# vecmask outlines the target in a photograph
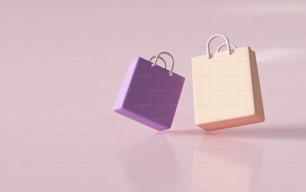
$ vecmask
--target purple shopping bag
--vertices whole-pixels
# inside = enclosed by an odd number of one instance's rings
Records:
[[[158,58],[164,61],[161,55],[166,54],[173,58],[172,55],[167,52],[161,52],[155,57],[156,59],[154,63],[151,62],[140,57],[135,58],[130,65],[114,105],[113,110],[123,115],[157,130],[162,130],[169,129],[172,123],[179,99],[183,86],[185,78],[173,72],[173,68],[174,60],[173,60],[172,67],[170,71],[160,66],[156,65]]]

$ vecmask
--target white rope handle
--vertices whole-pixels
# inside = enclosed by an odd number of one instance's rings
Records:
[[[163,57],[160,56],[163,55],[164,55],[164,54],[169,56],[172,60],[171,70],[170,68],[169,73],[169,75],[172,76],[173,75],[174,63],[174,58],[169,52],[163,51],[161,52],[156,55],[156,59],[153,65],[151,66],[155,66],[157,62],[158,59]]]
[[[209,58],[211,58],[210,45],[211,41],[218,37],[219,37],[223,38],[226,44],[228,52],[229,52],[230,55],[231,53],[230,44],[229,40],[225,35],[221,34],[215,34],[209,38],[206,44],[206,49],[208,57]]]
[[[220,52],[220,50],[227,44],[225,43],[221,43],[223,44],[219,45],[219,47],[218,47],[216,52]],[[230,44],[231,50],[234,49],[238,48],[237,47],[235,44],[231,43]]]

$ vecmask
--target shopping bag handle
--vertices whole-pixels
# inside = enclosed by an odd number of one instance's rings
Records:
[[[165,58],[159,57],[162,61],[164,64],[164,68],[167,69],[166,61],[163,59]],[[149,60],[151,62],[152,62],[152,67],[154,65],[155,66],[152,61],[154,58],[155,60],[156,56],[152,56]]]
[[[161,55],[167,55],[172,59],[172,63],[171,68],[169,71],[169,75],[171,76],[173,75],[174,63],[174,57],[169,52],[164,51],[160,52],[154,57],[156,57],[155,61],[152,65],[153,68],[157,63],[158,59],[162,58]]]
[[[208,57],[209,58],[211,58],[210,45],[211,41],[218,37],[220,37],[224,39],[227,49],[230,55],[231,53],[230,44],[229,40],[225,35],[221,34],[215,34],[209,38],[206,44],[206,49]]]
[[[216,52],[220,52],[220,51],[226,44],[227,43],[222,43],[221,46],[220,44],[216,50]],[[231,49],[236,49],[237,47],[235,44],[231,43],[230,44]]]

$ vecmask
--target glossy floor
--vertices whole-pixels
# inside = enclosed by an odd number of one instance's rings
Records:
[[[306,7],[305,0],[292,0],[287,2],[260,0],[251,2],[218,0],[212,1],[156,1],[70,0],[0,0],[0,192],[152,192],[299,192],[306,191],[306,120],[305,115],[306,99],[306,37]],[[206,54],[205,45],[207,39],[214,33],[225,33],[237,47],[250,46],[256,52],[266,117],[265,123],[206,133],[194,125],[193,104],[191,80],[191,57]],[[148,58],[163,50],[169,51],[175,58],[174,71],[186,78],[172,128],[164,132],[158,132],[111,111],[123,77],[132,59],[139,56]],[[213,50],[222,42],[217,40],[212,45]]]

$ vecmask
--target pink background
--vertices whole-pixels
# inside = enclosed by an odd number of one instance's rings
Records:
[[[219,191],[282,192],[305,191],[306,133],[305,103],[306,93],[305,57],[306,45],[306,0],[276,1],[227,1],[223,0],[207,1],[155,1],[149,2],[133,0],[122,1],[74,0],[0,0],[0,192],[7,192],[84,192],[117,191],[176,192]],[[191,57],[205,54],[205,44],[208,37],[215,33],[225,33],[237,46],[250,46],[256,51],[261,81],[266,117],[266,123],[213,132],[208,134],[194,126],[193,115],[191,77]],[[134,57],[140,56],[148,58],[163,50],[171,52],[176,59],[175,72],[185,76],[186,80],[173,126],[170,131],[159,133],[136,122],[119,115],[111,111],[114,100],[129,64]]]

